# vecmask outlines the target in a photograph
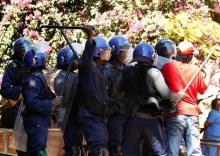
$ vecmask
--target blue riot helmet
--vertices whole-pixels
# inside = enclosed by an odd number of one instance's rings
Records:
[[[132,58],[132,52],[130,44],[127,38],[126,38],[122,36],[116,36],[112,38],[111,38],[109,42],[109,44],[111,48],[111,52],[112,58],[117,58],[119,62],[122,62],[120,63],[125,64],[129,63]]]
[[[111,52],[114,57],[114,55],[117,56],[123,51],[125,51],[131,47],[129,42],[128,39],[122,36],[116,36],[112,38],[111,38],[109,42],[109,44],[111,48]]]
[[[153,47],[150,44],[146,43],[141,43],[137,45],[134,50],[133,55],[133,61],[136,62],[145,62],[152,61],[154,60],[154,56],[155,52]]]
[[[163,57],[170,58],[176,55],[176,51],[177,52],[175,43],[172,40],[164,38],[162,39],[160,39],[157,43],[155,47],[155,50],[158,55]]]
[[[61,49],[57,54],[57,67],[60,68],[66,66],[68,66],[71,62],[73,55],[73,54],[72,50],[68,47],[65,47]]]
[[[45,64],[45,52],[44,52],[37,48],[34,48],[29,50],[25,53],[24,58],[24,64],[28,67],[33,69],[38,68],[44,68]]]
[[[92,53],[94,58],[99,58],[100,60],[107,61],[109,60],[111,52],[111,49],[109,45],[105,39],[101,37],[93,37],[93,39],[95,43],[95,47]]]
[[[14,52],[14,56],[18,58],[23,59],[24,56],[26,52],[32,48],[32,44],[30,40],[29,40],[25,38],[21,37],[19,38],[15,41],[13,46]]]
[[[72,59],[76,63],[78,63],[78,59],[82,53],[84,49],[84,46],[83,48],[82,44],[77,43],[73,43],[72,46],[74,50],[73,52],[69,46],[68,46],[61,49],[57,54],[57,68],[65,68],[70,64]]]

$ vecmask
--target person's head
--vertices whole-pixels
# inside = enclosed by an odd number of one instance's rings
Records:
[[[192,61],[193,55],[198,55],[199,53],[199,51],[195,48],[194,47],[192,43],[187,41],[183,41],[182,43],[181,41],[177,47],[177,61],[182,61],[180,62],[188,63]]]
[[[29,50],[25,53],[24,58],[24,63],[26,67],[28,67],[33,70],[38,69],[42,70],[43,69],[45,68],[45,52],[44,52],[37,48],[33,48]]]
[[[216,97],[218,98],[214,98],[216,99],[212,100],[211,105],[212,109],[214,109],[220,112],[220,98]]]
[[[23,58],[26,52],[32,48],[32,44],[30,40],[29,40],[25,38],[21,37],[19,38],[14,42],[13,47],[14,53],[12,57],[14,59],[21,61],[23,61]]]
[[[72,64],[72,69],[74,70],[78,68],[78,57],[79,59],[81,52],[82,54],[83,49],[82,45],[78,43],[73,43],[72,46],[74,50],[73,52],[69,46],[68,46],[61,49],[59,51],[56,58],[57,62],[56,66],[58,69],[62,69],[67,70],[68,67],[71,62],[72,61],[73,61]]]
[[[93,41],[95,42],[95,48],[94,48],[92,53],[93,55],[93,60],[97,63],[102,65],[103,64],[104,64],[109,61],[111,53],[111,49],[109,45],[105,39],[101,37],[93,37]]]
[[[136,62],[138,62],[140,65],[140,63],[145,64],[151,64],[152,66],[155,54],[155,52],[153,46],[149,45],[151,44],[145,43],[141,43],[137,45],[134,50],[133,55],[133,60],[131,61]]]
[[[155,50],[159,57],[160,56],[168,58],[171,58],[176,57],[176,47],[175,43],[171,40],[169,39],[163,38],[161,39],[157,42],[155,46]]]
[[[126,64],[130,62],[132,54],[131,47],[130,43],[129,43],[128,39],[122,36],[116,36],[114,37],[109,40],[109,44],[111,48],[111,60],[116,60],[122,64]]]

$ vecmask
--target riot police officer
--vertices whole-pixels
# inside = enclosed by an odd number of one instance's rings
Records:
[[[14,43],[13,48],[14,52],[11,58],[11,62],[6,66],[4,73],[0,92],[3,98],[7,99],[10,105],[8,109],[7,109],[2,113],[0,126],[3,128],[13,128],[14,126],[22,96],[21,97],[22,85],[23,80],[28,73],[28,68],[23,65],[23,57],[26,52],[32,48],[32,44],[30,40],[26,39],[27,38],[19,37]],[[26,153],[18,150],[17,151],[18,156],[22,156],[26,155]]]
[[[26,52],[31,49],[32,45],[32,44],[28,39],[24,38],[21,37],[16,40],[13,46],[14,52],[14,53],[11,58],[12,61],[6,66],[3,77],[1,88],[1,94],[3,98],[8,99],[10,104],[12,107],[3,112],[1,119],[1,127],[4,128],[13,128],[14,124],[17,114],[21,97],[22,83],[23,77],[28,71],[28,70],[23,64],[23,57]]]
[[[61,101],[60,97],[55,98],[55,94],[53,94],[48,86],[45,78],[42,71],[45,66],[45,54],[40,49],[34,48],[26,52],[24,56],[24,62],[26,66],[30,68],[30,73],[25,80],[22,88],[23,90],[23,96],[24,100],[25,108],[24,112],[22,113],[23,117],[23,122],[25,130],[28,136],[27,147],[28,154],[32,156],[45,156],[47,155],[45,150],[47,142],[47,138],[49,122],[49,118],[52,108],[52,99],[55,107],[59,105]]]
[[[154,48],[150,44],[146,43],[141,43],[134,49],[133,56],[133,61],[138,63],[133,67],[123,70],[121,77],[118,82],[117,85],[118,88],[115,93],[119,98],[123,98],[127,99],[127,107],[130,107],[129,112],[131,117],[127,120],[126,125],[124,129],[124,137],[122,147],[123,154],[127,156],[137,156],[146,155],[146,153],[142,153],[143,149],[147,147],[147,151],[149,155],[154,155],[163,156],[167,155],[166,148],[166,139],[165,132],[159,117],[160,113],[161,115],[160,102],[163,99],[169,99],[170,95],[170,92],[166,84],[160,71],[156,67],[152,66],[154,58]],[[145,145],[145,147],[142,146]]]
[[[107,65],[107,67],[109,71],[109,81],[110,83],[108,91],[110,96],[113,98],[113,90],[115,89],[115,85],[122,71],[126,64],[128,64],[132,57],[132,53],[130,44],[127,38],[126,38],[122,36],[115,36],[109,40],[109,44],[111,48],[111,57],[109,62]],[[127,116],[123,113],[122,114],[123,110],[120,109],[123,107],[117,107],[117,101],[116,101],[111,104],[112,113],[108,119],[109,137],[109,148],[110,156],[118,156],[122,155],[121,146],[122,141],[123,137],[123,128],[125,124]],[[126,105],[126,103],[123,104]]]
[[[82,133],[80,128],[76,120],[77,109],[77,105],[73,103],[73,100],[75,92],[77,87],[78,81],[78,72],[76,71],[78,68],[78,54],[79,54],[83,51],[82,46],[81,44],[74,43],[73,45],[74,51],[71,50],[69,46],[62,48],[57,54],[57,63],[56,67],[60,70],[54,81],[54,89],[57,96],[60,95],[65,81],[65,77],[68,76],[66,83],[65,91],[64,89],[63,92],[63,99],[62,107],[65,111],[65,115],[61,116],[59,116],[63,118],[61,119],[58,118],[58,123],[60,127],[64,130],[64,136],[63,134],[64,142],[64,146],[65,152],[64,156],[78,156],[81,152],[82,137]],[[68,70],[68,68],[71,62],[72,60],[72,66],[69,72]],[[81,48],[81,51],[77,51],[78,49],[80,50]],[[62,115],[62,112],[60,112],[60,115]]]
[[[89,156],[103,156],[108,153],[107,148],[108,139],[107,122],[107,117],[109,98],[107,90],[107,82],[106,70],[104,64],[109,60],[110,54],[110,47],[107,43],[105,39],[101,37],[93,37],[94,32],[91,27],[87,27],[86,31],[88,35],[88,39],[85,46],[85,49],[80,59],[79,68],[79,82],[76,95],[80,108],[78,115],[78,120],[83,130],[83,133],[87,142],[89,152]]]

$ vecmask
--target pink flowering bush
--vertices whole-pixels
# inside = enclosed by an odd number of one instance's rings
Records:
[[[94,25],[99,32],[99,35],[103,36],[108,39],[115,35],[122,35],[128,37],[133,47],[142,42],[148,42],[155,45],[159,38],[167,37],[173,40],[177,43],[184,40],[190,41],[197,45],[202,57],[206,55],[211,50],[215,48],[220,49],[218,45],[220,40],[220,26],[212,20],[210,10],[219,12],[219,3],[215,0],[207,0],[203,1],[199,0],[181,0],[159,1],[142,1],[122,0],[117,2],[109,0],[95,0],[91,1],[79,0],[77,1],[65,0],[0,0],[0,62],[5,62],[0,64],[0,73],[2,73],[3,69],[10,57],[13,51],[12,46],[15,39],[21,36],[28,38],[31,40],[45,40],[49,42],[50,47],[47,51],[48,57],[48,65],[53,66],[55,63],[55,56],[57,51],[66,44],[58,29],[41,29],[41,25],[53,24],[57,22],[64,25],[82,25],[89,24]],[[84,42],[86,37],[82,31],[69,30],[65,30],[66,33],[71,42],[79,41]],[[215,56],[220,57],[219,52],[215,52]]]

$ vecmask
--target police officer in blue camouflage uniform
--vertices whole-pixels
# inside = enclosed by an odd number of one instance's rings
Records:
[[[124,98],[127,99],[127,106],[130,107],[129,112],[131,117],[126,121],[126,125],[124,128],[124,135],[122,147],[123,154],[126,156],[140,156],[144,155],[167,156],[166,147],[167,149],[165,132],[161,121],[159,117],[160,113],[160,108],[159,99],[169,99],[170,95],[170,92],[166,84],[160,71],[156,67],[152,66],[154,58],[154,51],[153,47],[149,44],[145,43],[141,43],[134,49],[133,56],[133,61],[138,63],[133,67],[123,70],[121,77],[117,84],[117,89],[115,94],[120,98]],[[142,152],[144,148],[147,148],[147,154]]]
[[[23,57],[26,52],[32,47],[32,43],[27,39],[21,37],[16,40],[13,46],[14,52],[14,53],[11,58],[12,60],[6,67],[4,73],[1,88],[1,92],[2,97],[9,100],[9,102],[13,101],[14,104],[10,103],[13,107],[8,109],[2,114],[1,123],[1,127],[4,128],[13,128],[14,124],[17,114],[21,97],[22,83],[23,77],[28,71],[28,70],[23,64]]]
[[[129,60],[131,60],[130,56],[132,56],[132,53],[130,44],[127,38],[120,36],[116,36],[112,38],[111,38],[109,42],[109,44],[111,48],[111,57],[109,62],[107,65],[109,72],[109,80],[110,84],[109,87],[109,91],[108,91],[111,98],[114,98],[112,94],[113,94],[113,90],[115,89],[115,85],[125,65],[125,64],[129,63]],[[127,116],[123,113],[122,114],[123,110],[120,109],[123,107],[116,107],[119,105],[117,105],[113,102],[111,105],[112,113],[110,117],[108,118],[109,140],[109,150],[110,156],[120,156],[122,155],[121,146],[123,134],[123,128],[125,124]]]
[[[4,73],[0,92],[2,97],[8,100],[10,104],[9,108],[8,108],[2,113],[0,127],[5,128],[13,128],[15,122],[19,107],[21,99],[22,84],[23,80],[28,73],[28,68],[23,65],[23,57],[26,52],[32,48],[32,43],[28,39],[20,37],[14,43],[13,47],[14,53],[11,58],[11,62],[6,66]],[[17,149],[17,152],[18,156],[25,156],[26,154],[25,152],[19,151]]]
[[[79,68],[79,80],[78,89],[76,94],[77,100],[80,106],[80,109],[78,115],[78,120],[80,124],[86,139],[88,147],[88,156],[104,156],[108,154],[107,145],[108,141],[107,118],[109,98],[107,90],[107,83],[108,83],[107,79],[106,70],[104,64],[109,60],[110,56],[110,47],[105,39],[101,37],[93,37],[94,32],[91,26],[86,26],[86,30],[85,30],[88,35],[88,39],[85,46],[85,49],[80,59]]]
[[[75,92],[78,82],[78,72],[76,71],[78,68],[78,62],[77,51],[72,51],[69,46],[62,48],[57,54],[57,68],[60,69],[60,70],[54,81],[54,88],[56,95],[60,95],[62,89],[64,85],[65,77],[67,76],[68,66],[70,65],[71,61],[73,61],[72,66],[69,72],[68,78],[66,84],[65,90],[63,92],[63,101],[62,105],[66,109],[65,113],[69,113],[67,119],[67,126],[63,125],[61,125],[64,131],[64,146],[65,152],[64,156],[79,156],[79,154],[83,152],[81,152],[82,137],[82,133],[80,128],[79,125],[76,120],[77,110],[77,105],[70,102],[73,102],[73,100]],[[80,47],[81,45],[76,43],[73,45],[73,49],[76,46]],[[66,121],[62,121],[65,122],[62,124],[65,124]],[[64,120],[66,120],[64,116]]]
[[[47,155],[45,150],[47,142],[48,129],[51,111],[61,104],[61,97],[57,97],[53,94],[48,86],[45,78],[42,71],[45,66],[45,54],[40,49],[34,48],[27,52],[24,56],[24,62],[26,66],[30,68],[30,73],[25,80],[22,89],[25,107],[23,114],[22,112],[23,118],[23,122],[25,130],[28,136],[27,147],[27,151],[30,156],[45,156]]]

